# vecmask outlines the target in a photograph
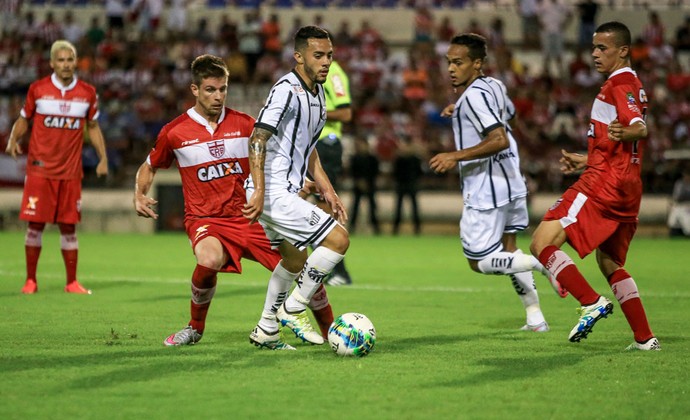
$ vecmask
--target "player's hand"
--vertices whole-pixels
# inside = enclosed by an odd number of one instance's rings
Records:
[[[430,159],[429,164],[431,169],[436,173],[440,174],[445,173],[453,168],[457,166],[457,160],[449,153],[439,153]]]
[[[608,126],[608,139],[614,141],[621,141],[623,134],[623,124],[619,123],[618,119],[614,119]]]
[[[342,202],[336,193],[332,192],[333,193],[326,193],[322,194],[323,198],[330,207],[332,211],[332,215],[341,225],[345,225],[348,219],[347,212]]]
[[[96,169],[96,173],[98,177],[105,176],[107,176],[109,168],[108,167],[108,160],[106,159],[101,159],[98,164]]]
[[[562,156],[559,161],[561,165],[560,169],[562,173],[568,175],[579,172],[585,169],[587,165],[587,156],[578,153],[574,153],[568,152],[563,149],[561,150]]]
[[[149,218],[157,219],[158,215],[153,209],[154,206],[158,204],[157,200],[143,195],[139,195],[135,194],[134,200],[134,206],[138,216]]]
[[[453,112],[455,108],[455,104],[449,104],[441,111],[440,115],[443,117],[451,117]]]
[[[243,216],[250,220],[250,224],[257,222],[259,218],[263,212],[264,202],[264,197],[263,193],[260,193],[255,190],[247,202],[242,210]]]
[[[6,148],[5,152],[9,155],[16,160],[18,155],[22,154],[23,152],[22,148],[19,142],[10,140],[7,145]]]
[[[305,182],[303,188],[299,191],[299,195],[301,198],[305,198],[309,196],[310,195],[316,195],[320,194],[320,192],[315,182],[311,180],[305,178]]]

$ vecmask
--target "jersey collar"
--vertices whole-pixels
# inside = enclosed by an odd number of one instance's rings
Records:
[[[73,76],[73,81],[67,86],[65,86],[60,82],[55,73],[54,72],[51,76],[51,81],[55,87],[62,91],[63,92],[73,89],[76,85],[78,80],[76,75]]]
[[[617,75],[625,72],[629,72],[636,76],[637,76],[635,71],[634,71],[629,67],[626,66],[615,71],[609,75],[609,79]]]
[[[187,115],[193,120],[203,126],[212,134],[214,131],[208,121],[203,117],[192,107],[187,110]],[[223,107],[217,123],[220,124],[224,119],[226,115],[226,109],[227,108]]]

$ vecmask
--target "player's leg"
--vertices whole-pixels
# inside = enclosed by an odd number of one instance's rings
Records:
[[[334,319],[332,308],[328,299],[326,288],[322,285],[321,285],[314,294],[308,305],[318,324],[322,337],[326,340],[328,336],[328,331]]]
[[[29,222],[27,228],[25,239],[26,277],[25,284],[22,289],[22,293],[27,294],[32,294],[38,292],[36,271],[38,262],[42,248],[42,237],[45,227],[45,223]]]
[[[79,249],[76,231],[76,225],[80,220],[81,180],[66,180],[58,182],[58,193],[57,198],[58,202],[56,219],[60,233],[60,241],[61,251],[66,270],[66,284],[64,291],[68,293],[83,294],[92,294],[91,290],[87,289],[80,284],[77,279],[77,275],[78,253]]]
[[[602,244],[596,254],[599,267],[602,273],[606,278],[634,334],[635,342],[627,348],[633,350],[660,350],[659,343],[650,328],[644,307],[641,300],[637,286],[633,278],[623,267],[628,248],[636,227],[634,223],[621,224],[612,237]]]

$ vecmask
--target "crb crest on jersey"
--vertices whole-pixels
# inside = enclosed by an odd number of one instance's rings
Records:
[[[217,140],[219,141],[215,141],[209,142],[207,144],[208,148],[211,155],[216,158],[222,158],[225,153],[225,144],[224,140]]]

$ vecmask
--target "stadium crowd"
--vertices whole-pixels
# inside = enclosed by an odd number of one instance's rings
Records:
[[[107,143],[112,175],[107,183],[114,187],[130,186],[135,168],[145,158],[163,124],[192,106],[195,100],[189,91],[189,66],[194,57],[207,52],[225,58],[231,74],[230,106],[255,115],[270,85],[293,65],[291,35],[303,24],[321,25],[333,33],[336,59],[350,76],[355,118],[346,128],[346,136],[353,140],[345,153],[352,153],[355,138],[367,139],[381,162],[381,187],[392,187],[392,165],[401,143],[412,144],[423,163],[435,153],[453,148],[450,122],[439,116],[443,107],[455,99],[446,79],[444,50],[451,37],[460,32],[477,32],[487,37],[494,59],[485,66],[486,73],[505,81],[519,114],[512,127],[520,144],[523,169],[534,191],[560,191],[567,182],[557,169],[560,149],[585,150],[591,101],[601,84],[601,76],[592,68],[588,45],[575,42],[552,61],[539,59],[539,39],[507,44],[503,33],[504,23],[499,16],[485,27],[475,21],[461,22],[435,18],[433,7],[417,6],[413,20],[414,38],[404,45],[393,45],[368,19],[357,22],[342,20],[337,27],[326,27],[318,13],[312,23],[296,17],[289,25],[274,11],[263,16],[257,9],[243,8],[243,16],[231,16],[219,9],[219,24],[212,26],[205,17],[189,23],[184,1],[171,0],[166,19],[135,6],[149,0],[106,1],[103,16],[95,16],[87,25],[77,21],[69,7],[52,7],[40,21],[30,9],[16,12],[20,17],[11,24],[4,24],[0,36],[0,146],[4,151],[6,139],[31,82],[50,73],[48,50],[53,40],[65,38],[77,45],[79,77],[96,86],[100,97],[100,123]],[[633,47],[633,66],[643,82],[650,100],[648,151],[643,170],[646,192],[669,193],[681,170],[679,162],[663,158],[666,150],[690,148],[690,16],[681,27],[668,29],[653,11],[647,11],[650,20]],[[454,188],[457,174],[434,176],[425,164],[423,188]],[[95,182],[96,152],[87,146],[84,153],[85,185]],[[561,11],[566,19],[577,19],[583,10],[570,3]]]

